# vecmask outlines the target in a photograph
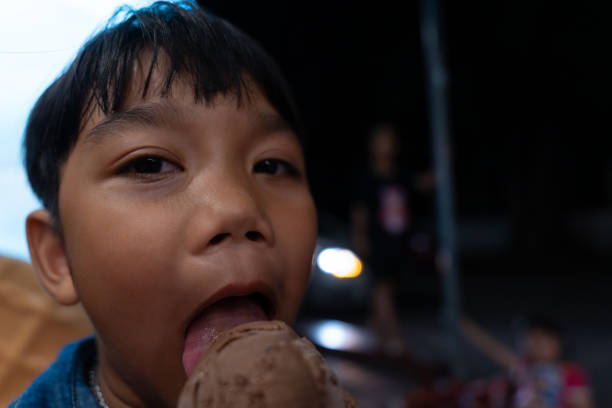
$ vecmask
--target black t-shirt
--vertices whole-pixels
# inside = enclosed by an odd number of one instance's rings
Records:
[[[387,177],[380,177],[369,173],[363,175],[359,178],[353,194],[353,202],[364,204],[368,212],[368,231],[373,251],[382,250],[390,245],[392,250],[398,249],[405,244],[412,227],[413,217],[411,205],[412,193],[408,177],[402,175]]]
[[[357,179],[357,183],[354,190],[353,199],[354,204],[365,205],[368,213],[368,235],[370,243],[370,253],[367,261],[376,279],[396,279],[405,270],[410,258],[408,239],[412,228],[413,220],[411,201],[413,194],[408,177],[400,175],[389,177],[381,177],[368,173]]]

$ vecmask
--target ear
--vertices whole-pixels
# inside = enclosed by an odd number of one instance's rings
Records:
[[[26,231],[32,265],[38,279],[49,294],[59,303],[63,305],[72,305],[78,303],[79,299],[75,289],[65,251],[63,240],[58,230],[54,227],[50,213],[46,210],[38,210],[31,213],[26,220]]]

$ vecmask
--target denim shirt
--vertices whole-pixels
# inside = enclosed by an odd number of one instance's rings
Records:
[[[88,371],[96,359],[96,349],[94,337],[89,337],[73,343],[68,344],[61,352],[55,362],[35,380],[29,388],[8,407],[10,408],[98,408],[97,402],[88,385]]]

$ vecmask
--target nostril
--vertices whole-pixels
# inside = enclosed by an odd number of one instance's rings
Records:
[[[245,235],[248,240],[253,241],[259,241],[263,240],[264,237],[263,236],[260,232],[256,231],[248,231]]]
[[[229,233],[221,233],[223,234],[218,234],[212,238],[209,242],[210,245],[215,245],[219,243],[224,240],[224,239],[230,235]]]

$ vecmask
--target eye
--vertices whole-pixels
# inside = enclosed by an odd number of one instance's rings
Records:
[[[266,159],[256,163],[253,169],[255,173],[261,173],[273,175],[286,175],[294,177],[298,176],[299,172],[296,167],[286,161],[278,159]]]
[[[182,170],[177,165],[165,159],[158,156],[142,156],[133,159],[124,165],[119,169],[118,174],[131,174],[141,176],[148,176],[176,172]]]

